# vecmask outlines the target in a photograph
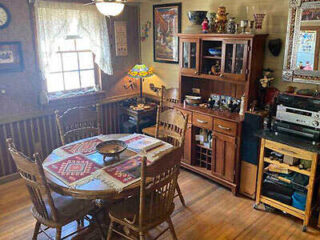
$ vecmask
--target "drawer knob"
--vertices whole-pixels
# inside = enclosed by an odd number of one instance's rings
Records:
[[[231,129],[232,128],[225,127],[221,125],[218,125],[218,126],[220,129],[230,131]]]
[[[207,124],[209,122],[197,119],[197,123],[198,122],[202,124]]]

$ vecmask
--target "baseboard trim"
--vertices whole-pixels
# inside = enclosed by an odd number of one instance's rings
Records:
[[[13,173],[15,174],[11,174],[6,176],[0,177],[0,185],[3,184],[16,180],[20,178],[20,174],[18,173]]]

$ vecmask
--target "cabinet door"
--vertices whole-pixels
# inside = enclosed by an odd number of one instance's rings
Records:
[[[184,151],[183,157],[182,160],[183,162],[188,164],[191,165],[192,161],[192,142],[193,138],[192,129],[192,124],[188,123],[185,136]]]
[[[249,72],[248,65],[248,52],[249,48],[248,45],[248,41],[224,41],[223,44],[223,54],[222,59],[223,57],[222,72],[222,77],[234,80],[243,81],[247,80],[247,76]]]
[[[195,76],[199,74],[199,64],[200,44],[200,40],[198,39],[180,39],[180,63],[181,73],[184,73],[190,75],[195,75]]]
[[[235,171],[236,157],[237,147],[236,142],[236,138],[226,135],[215,132],[213,132],[212,153],[212,173],[217,176],[222,178],[230,182],[235,182]]]

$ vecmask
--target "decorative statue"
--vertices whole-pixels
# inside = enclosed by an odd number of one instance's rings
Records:
[[[209,27],[209,22],[207,17],[203,20],[202,25],[202,32],[204,33],[208,33]]]
[[[221,7],[218,8],[218,11],[216,17],[216,24],[217,32],[220,33],[225,33],[226,31],[226,26],[228,19],[227,20],[228,13],[226,11],[226,7],[221,6]]]

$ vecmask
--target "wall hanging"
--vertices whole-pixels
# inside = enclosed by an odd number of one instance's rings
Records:
[[[128,52],[127,37],[127,26],[125,21],[116,21],[114,22],[115,40],[116,52],[116,56],[128,56]]]
[[[0,71],[1,73],[12,72],[18,72],[23,70],[23,61],[21,43],[19,42],[0,42]]]
[[[178,38],[176,34],[181,32],[181,3],[176,3],[172,4],[154,5],[153,8],[153,25],[154,39],[153,43],[154,51],[154,61],[157,62],[172,63],[177,64],[179,61],[179,42]]]

